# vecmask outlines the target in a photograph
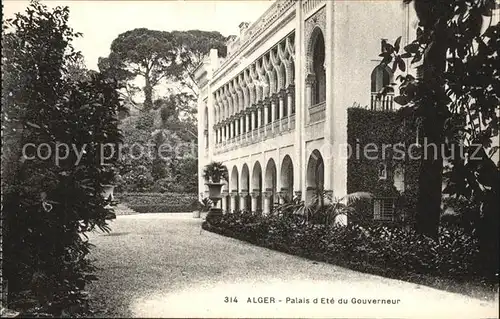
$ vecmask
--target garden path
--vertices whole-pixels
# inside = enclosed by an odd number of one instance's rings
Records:
[[[97,274],[100,280],[90,285],[90,294],[98,316],[151,317],[374,317],[462,318],[497,317],[498,301],[480,300],[415,284],[375,276],[270,250],[200,230],[201,219],[193,219],[190,214],[140,214],[119,216],[110,223],[113,231],[109,234],[93,233],[89,235],[91,242],[96,245],[92,254],[100,268]],[[397,305],[352,304],[353,299],[400,299]],[[258,297],[274,297],[275,303],[248,303],[249,300],[258,302]],[[225,303],[225,297],[237,298],[237,303]],[[313,304],[315,298],[323,299],[324,304]],[[347,304],[338,304],[339,298],[347,300]]]

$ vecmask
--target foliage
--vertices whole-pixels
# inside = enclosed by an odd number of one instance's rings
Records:
[[[353,193],[369,189],[374,197],[394,197],[398,205],[398,211],[406,216],[414,215],[416,207],[413,197],[418,195],[418,176],[421,163],[417,160],[411,160],[406,152],[404,157],[397,152],[408,150],[410,145],[414,144],[416,140],[416,128],[402,111],[392,112],[375,111],[358,108],[348,108],[348,145],[352,145],[352,153],[348,160],[348,170],[347,191]],[[372,215],[372,206],[364,200],[355,205],[360,218],[365,218]],[[394,185],[394,172],[399,166],[403,171],[405,188],[403,192],[398,191]],[[383,150],[384,145],[392,146],[377,154],[377,158],[371,158],[376,154],[368,153],[369,157],[364,155],[363,150],[368,144],[377,145],[378,150]],[[387,179],[379,179],[378,168],[380,164],[385,164],[387,169]],[[418,155],[419,148],[412,148],[412,155]],[[359,157],[357,154],[359,148]]]
[[[222,162],[211,162],[205,166],[203,173],[203,178],[208,182],[219,183],[221,180],[228,181],[228,171],[226,166],[224,166]]]
[[[197,195],[194,193],[180,193],[176,192],[154,193],[148,193],[143,192],[139,193],[121,193],[115,194],[115,198],[137,212],[143,213],[156,212],[188,212],[196,209],[198,204]]]
[[[200,208],[202,212],[208,212],[212,206],[213,204],[213,202],[207,197],[208,198],[204,198],[199,202],[200,204]]]
[[[123,177],[122,181],[118,186],[117,191],[144,191],[167,192],[172,191],[189,192],[196,192],[198,182],[197,177],[193,172],[197,172],[197,161],[196,156],[197,146],[192,140],[191,134],[184,132],[190,129],[190,125],[179,119],[173,119],[177,114],[172,115],[171,121],[177,122],[180,126],[169,129],[163,128],[159,120],[161,109],[138,113],[121,121],[120,126],[124,135],[124,143],[119,161],[120,167],[119,173]]]
[[[175,162],[175,175],[178,186],[176,189],[188,193],[196,193],[198,189],[198,181],[197,176],[198,166],[198,162],[197,158],[192,157],[188,156],[184,156]]]
[[[133,83],[138,77],[144,79],[144,86],[142,90],[144,94],[144,102],[142,106],[143,110],[150,110],[154,107],[153,94],[154,88],[161,83],[172,82],[182,95],[186,89],[193,94],[192,103],[197,97],[198,93],[192,77],[192,72],[211,48],[218,48],[221,54],[225,55],[225,39],[219,32],[209,32],[196,30],[171,32],[151,30],[144,28],[139,28],[121,33],[111,44],[111,52],[109,56],[99,60],[99,68],[109,76],[121,81],[129,99],[136,105],[139,105],[133,101],[133,96],[141,90]]]
[[[108,60],[101,60],[101,64],[108,62],[111,69],[119,69],[124,66],[129,80],[138,76],[143,78],[145,84],[143,89],[144,95],[144,109],[149,110],[153,107],[153,88],[158,85],[162,79],[170,75],[170,71],[175,64],[175,57],[174,40],[170,32],[151,30],[144,28],[138,28],[136,29],[127,31],[119,35],[112,43],[110,57]]]
[[[182,86],[189,88],[197,97],[197,88],[193,76],[193,72],[198,65],[200,64],[211,49],[218,49],[218,56],[225,57],[227,53],[226,43],[227,39],[218,32],[214,31],[189,30],[187,31],[173,31],[172,34],[176,41],[177,56],[178,58],[177,71],[175,74],[177,81],[179,81]]]
[[[480,208],[477,212],[480,216],[480,221],[477,225],[477,233],[480,238],[484,262],[492,266],[488,273],[498,273],[498,237],[500,181],[500,171],[498,165],[491,158],[498,148],[492,145],[492,138],[499,135],[499,116],[500,92],[499,88],[500,74],[495,66],[499,64],[500,24],[493,24],[492,10],[496,7],[495,0],[457,0],[445,2],[432,2],[415,0],[414,5],[419,21],[415,40],[400,51],[400,37],[393,45],[385,42],[382,63],[387,64],[392,62],[393,68],[405,72],[407,68],[404,59],[412,58],[411,63],[424,62],[420,68],[422,76],[416,78],[410,74],[400,76],[400,95],[394,99],[421,121],[423,136],[438,146],[444,145],[449,153],[452,147],[462,146],[464,156],[452,156],[449,160],[452,168],[445,173],[447,186],[444,192],[451,195],[466,198]],[[423,160],[419,180],[419,191],[417,222],[417,230],[430,236],[436,236],[439,222],[443,165],[443,154],[437,154],[429,147],[429,157]]]
[[[296,197],[291,200],[286,200],[272,210],[271,214],[277,216],[288,216],[298,215],[304,217],[304,222],[309,223],[331,225],[335,224],[336,218],[340,215],[344,215],[348,218],[357,217],[356,211],[354,206],[359,200],[370,199],[373,197],[371,193],[363,192],[359,192],[348,194],[340,198],[334,197],[329,193],[323,190],[317,190],[308,204]]]
[[[86,78],[76,79],[71,76],[69,65],[78,61],[80,55],[71,47],[71,41],[79,36],[68,25],[69,11],[68,7],[57,7],[51,12],[44,6],[33,0],[24,14],[16,14],[15,18],[6,20],[3,27],[2,46],[3,81],[2,90],[2,131],[6,144],[2,149],[2,179],[3,201],[2,211],[3,227],[4,279],[9,281],[9,297],[12,307],[29,307],[58,316],[66,314],[69,308],[79,311],[84,302],[83,290],[86,282],[96,279],[92,273],[95,269],[87,259],[91,246],[85,238],[85,232],[98,228],[105,231],[109,230],[106,219],[110,212],[102,195],[103,185],[109,184],[116,158],[110,158],[105,163],[101,162],[100,146],[109,143],[116,146],[122,138],[117,127],[117,115],[121,107],[115,83],[96,73],[90,73]],[[63,149],[57,162],[54,151],[60,145],[68,145],[70,149],[66,154]],[[52,150],[40,153],[48,157],[37,156],[35,148],[43,144]],[[73,150],[83,151],[79,159]],[[33,148],[23,148],[32,142]]]
[[[353,266],[364,264],[385,274],[389,271],[394,275],[402,277],[406,274],[422,274],[459,279],[468,279],[477,278],[481,265],[477,264],[478,243],[469,235],[457,228],[441,228],[437,241],[419,234],[412,230],[398,227],[378,226],[363,227],[353,224],[346,226],[324,225],[307,223],[304,216],[298,215],[275,216],[246,212],[236,212],[231,214],[226,214],[211,223],[204,223],[202,228],[228,236],[248,241],[255,244],[302,256],[332,263]]]

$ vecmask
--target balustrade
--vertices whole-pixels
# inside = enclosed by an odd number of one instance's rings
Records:
[[[279,132],[280,130],[280,120],[278,119],[274,121],[273,124],[273,128],[275,132]]]
[[[309,123],[313,123],[321,121],[325,119],[325,114],[326,102],[324,101],[309,107]]]
[[[372,93],[371,96],[371,110],[380,110],[389,111],[393,110],[394,95],[393,93],[389,93],[385,95],[380,95],[377,93]]]

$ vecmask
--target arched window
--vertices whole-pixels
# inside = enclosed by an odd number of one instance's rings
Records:
[[[323,35],[321,31],[318,31],[316,37],[313,49],[313,71],[315,75],[315,83],[313,89],[313,104],[317,104],[326,101],[326,85],[325,60],[325,44]]]
[[[377,93],[381,91],[383,87],[387,86],[391,83],[392,73],[392,72],[387,66],[379,65],[372,71],[371,78],[371,92],[376,93]]]
[[[391,110],[393,105],[393,94],[392,87],[390,87],[391,81],[392,83],[393,74],[390,68],[386,66],[382,65],[378,65],[372,72],[371,77],[371,110]],[[387,88],[388,92],[383,95],[378,94],[382,92],[383,88]]]

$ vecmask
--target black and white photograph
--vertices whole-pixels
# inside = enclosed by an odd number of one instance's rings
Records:
[[[0,315],[6,318],[429,318],[472,319],[499,318],[500,134],[500,1],[490,0],[6,0],[2,1],[1,202],[0,239]]]

